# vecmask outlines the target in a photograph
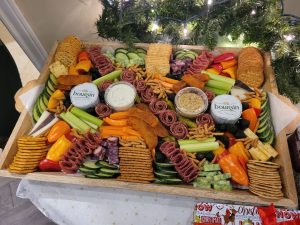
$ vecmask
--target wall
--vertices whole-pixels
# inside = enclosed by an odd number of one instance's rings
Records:
[[[15,0],[15,1],[35,33],[47,52],[49,52],[55,40],[60,40],[70,33],[76,35],[82,39],[93,39],[97,38],[97,30],[95,24],[96,21],[102,11],[102,7],[99,0],[28,0]]]

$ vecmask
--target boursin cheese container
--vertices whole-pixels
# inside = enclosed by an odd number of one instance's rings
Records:
[[[216,97],[212,100],[211,107],[211,114],[216,123],[221,124],[235,124],[239,119],[242,113],[242,105],[239,99],[231,95],[220,95]]]
[[[70,93],[70,98],[73,105],[79,108],[83,109],[87,109],[91,107],[95,107],[99,102],[99,93],[98,89],[96,85],[92,83],[85,83],[77,85],[73,88],[72,89]]]

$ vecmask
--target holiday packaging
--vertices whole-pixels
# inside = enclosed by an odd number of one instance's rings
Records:
[[[277,224],[284,225],[300,224],[300,211],[295,210],[291,210],[276,208],[272,205],[268,207],[262,207],[239,205],[222,204],[212,203],[208,203],[200,202],[195,205],[194,214],[194,218],[193,225],[266,225],[270,224],[274,225]]]

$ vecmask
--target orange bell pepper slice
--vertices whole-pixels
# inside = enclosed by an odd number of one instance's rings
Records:
[[[245,110],[242,112],[242,118],[248,120],[250,122],[249,127],[250,130],[253,131],[254,131],[257,123],[257,116],[255,111],[254,108],[250,108]]]
[[[82,51],[78,54],[77,58],[80,63],[80,61],[89,60],[90,59],[89,55],[87,51]]]
[[[236,59],[232,59],[232,60],[221,62],[219,63],[222,65],[223,69],[224,70],[234,66],[237,65],[237,60]]]

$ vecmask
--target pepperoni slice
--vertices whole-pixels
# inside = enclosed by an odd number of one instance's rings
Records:
[[[103,82],[99,85],[98,89],[99,88],[101,91],[105,91],[113,82],[111,80],[107,80]]]
[[[204,126],[206,123],[208,126],[212,126],[214,125],[214,121],[211,115],[207,113],[203,113],[201,114],[196,117],[196,121],[197,125],[202,126]]]
[[[133,83],[135,87],[137,92],[140,93],[144,92],[147,88],[146,84],[144,80],[140,79],[140,80],[133,81],[135,82]]]
[[[120,78],[123,81],[130,82],[128,83],[134,84],[134,83],[136,79],[136,73],[134,71],[126,69],[126,70],[123,71]]]
[[[149,103],[157,98],[155,94],[152,89],[153,88],[148,87],[145,91],[141,92],[141,96],[142,100],[146,103]]]

